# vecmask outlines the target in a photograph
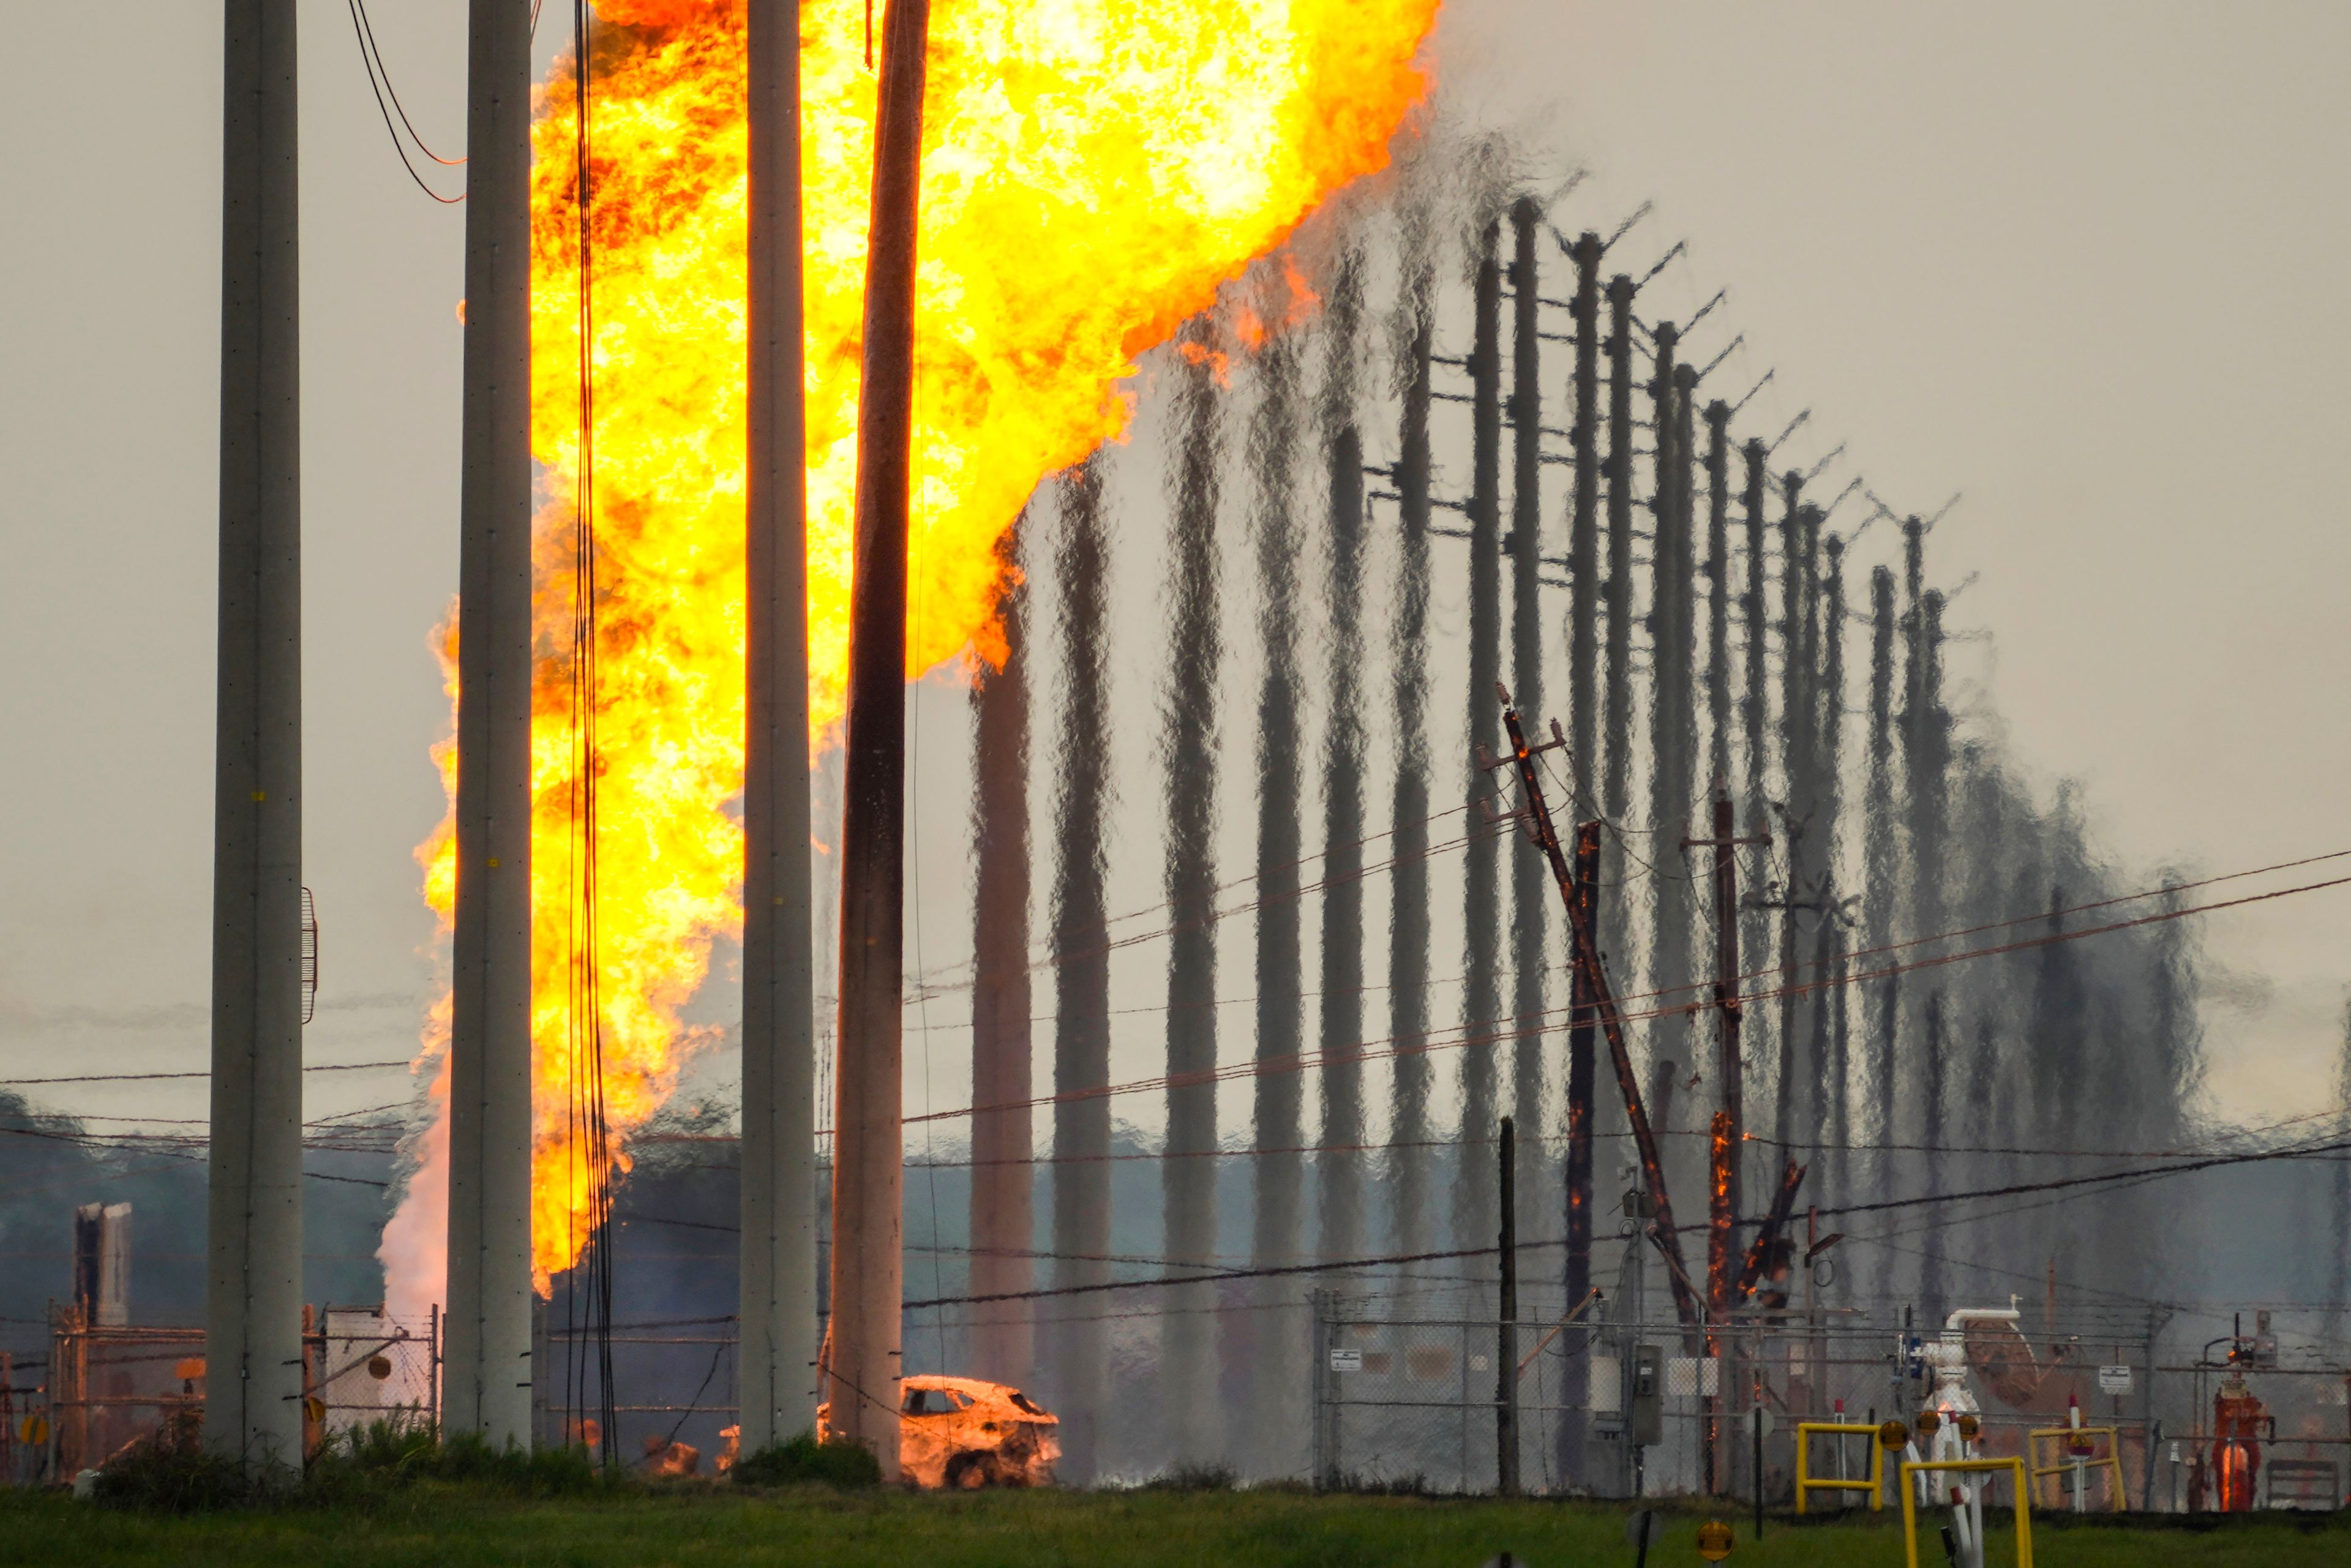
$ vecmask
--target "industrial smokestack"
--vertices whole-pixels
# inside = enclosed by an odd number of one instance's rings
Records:
[[[450,1055],[447,1283],[442,1431],[477,1437],[495,1448],[530,1441],[531,1359],[531,828],[532,605],[528,253],[530,16],[523,7],[498,0],[472,0],[470,45],[461,528],[453,1002]]]
[[[1173,1267],[1207,1268],[1214,1260],[1217,1124],[1214,1071],[1217,1063],[1215,804],[1218,758],[1216,701],[1222,649],[1216,531],[1219,501],[1219,397],[1206,361],[1186,369],[1181,401],[1170,549],[1170,663],[1162,706],[1161,755],[1165,771],[1165,886],[1170,923],[1165,1033],[1167,1073],[1165,1155],[1161,1164],[1166,1254]],[[1205,1286],[1174,1288],[1162,1330],[1161,1404],[1177,1464],[1207,1463],[1218,1438],[1217,1402],[1210,1398],[1212,1296]]]
[[[817,1400],[815,1068],[807,648],[805,467],[798,4],[752,0],[747,12],[749,201],[747,462],[747,584],[740,1299],[740,1450],[748,1455],[810,1427]]]
[[[903,1133],[902,1037],[906,560],[913,408],[915,261],[929,0],[895,0],[884,16],[864,299],[852,614],[844,747],[840,1010],[834,1151],[830,1354],[826,1387],[832,1432],[875,1453],[885,1481],[898,1478],[901,1356]]]
[[[1019,581],[1019,539],[1028,531],[1025,520],[998,548],[1008,588],[1000,605],[1006,654],[1001,668],[983,672],[974,685],[974,858],[975,862],[973,1039],[972,1179],[969,1228],[971,1292],[980,1296],[1018,1294],[1033,1286],[1032,1058],[1029,911],[1030,892],[1029,820],[1029,735],[1025,584]],[[975,1307],[971,1374],[1003,1383],[1026,1384],[1034,1369],[1030,1308],[1024,1301],[1008,1301]]]

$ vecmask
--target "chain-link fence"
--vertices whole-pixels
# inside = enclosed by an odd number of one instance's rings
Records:
[[[1774,1507],[1793,1502],[1799,1426],[1808,1423],[1873,1425],[1891,1416],[1909,1421],[1928,1401],[1933,1380],[1921,1354],[1930,1334],[1852,1312],[1782,1312],[1746,1315],[1708,1335],[1673,1322],[1568,1322],[1556,1304],[1510,1327],[1488,1319],[1388,1317],[1326,1297],[1316,1314],[1314,1470],[1321,1484],[1483,1493],[1496,1489],[1506,1405],[1514,1405],[1520,1484],[1530,1492],[1607,1496],[1761,1494]],[[1981,1452],[2023,1458],[2036,1469],[2042,1506],[2116,1507],[2164,1506],[2154,1478],[2152,1335],[2144,1320],[2038,1325],[1980,1324],[1966,1333],[1970,1389],[1981,1406]],[[1871,1472],[1866,1437],[1813,1434],[1808,1469],[1814,1477],[1863,1479]],[[1864,1491],[1817,1494],[1815,1508],[1867,1507]],[[2088,1456],[2071,1430],[2090,1429]]]
[[[311,1413],[318,1436],[332,1437],[381,1422],[436,1427],[440,1324],[437,1309],[420,1320],[405,1321],[387,1315],[381,1306],[328,1306],[315,1316],[315,1332],[308,1336],[309,1373],[306,1380],[317,1403]]]

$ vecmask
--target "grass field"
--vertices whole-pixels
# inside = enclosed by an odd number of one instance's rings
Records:
[[[560,1568],[720,1564],[856,1568],[919,1564],[947,1568],[1203,1568],[1259,1563],[1273,1568],[1354,1568],[1354,1564],[1475,1568],[1506,1549],[1534,1567],[1633,1562],[1621,1511],[1594,1505],[1246,1492],[994,1493],[946,1496],[802,1487],[764,1492],[705,1487],[532,1500],[486,1484],[422,1482],[358,1505],[300,1505],[175,1517],[77,1503],[55,1494],[0,1493],[0,1564],[108,1568],[122,1564],[463,1568],[475,1564],[528,1564]],[[2044,1568],[2141,1565],[2351,1564],[2351,1522],[2268,1514],[2207,1528],[2085,1524],[2036,1516],[2034,1561]],[[1760,1542],[1742,1518],[1731,1563],[1742,1567],[1901,1563],[1898,1525],[1855,1516],[1803,1525],[1771,1518]],[[1652,1564],[1698,1563],[1694,1536],[1704,1513],[1671,1513]],[[1992,1563],[2011,1563],[2005,1524],[1993,1535]],[[1922,1527],[1921,1563],[1940,1564],[1940,1547]]]

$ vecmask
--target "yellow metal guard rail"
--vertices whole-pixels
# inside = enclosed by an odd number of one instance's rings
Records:
[[[1799,1516],[1807,1513],[1810,1490],[1866,1490],[1869,1494],[1871,1511],[1882,1511],[1882,1478],[1885,1449],[1876,1439],[1881,1429],[1876,1425],[1805,1422],[1797,1426],[1795,1508]],[[1809,1466],[1810,1440],[1815,1434],[1865,1435],[1871,1437],[1869,1475],[1866,1479],[1817,1479],[1811,1475]]]
[[[2011,1472],[2015,1494],[2016,1568],[2032,1568],[2032,1562],[2029,1518],[2030,1507],[2026,1461],[2017,1457],[1931,1461],[1903,1461],[1897,1479],[1902,1492],[1906,1549],[1907,1568],[1918,1568],[1919,1561],[1916,1534],[1917,1489],[1911,1482],[1915,1473],[1929,1471],[1988,1472],[2004,1470]]]
[[[2066,1475],[2072,1471],[2074,1461],[2069,1457],[2053,1465],[2044,1466],[2040,1462],[2043,1441],[2103,1436],[2106,1438],[2106,1451],[2103,1457],[2085,1458],[2081,1461],[2085,1469],[2108,1470],[2109,1501],[2113,1511],[2125,1511],[2128,1505],[2118,1454],[2119,1442],[2116,1427],[2110,1426],[2098,1427],[2039,1428],[2028,1433],[2029,1452],[2032,1458],[2031,1476],[2036,1483],[2044,1479]],[[2062,1503],[2063,1487],[2058,1490]]]

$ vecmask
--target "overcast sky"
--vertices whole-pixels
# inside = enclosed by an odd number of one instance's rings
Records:
[[[1926,511],[1966,492],[1931,541],[1941,581],[1974,574],[1950,621],[1998,635],[1956,653],[2040,779],[2080,778],[2103,842],[2125,866],[2223,872],[2351,846],[2339,782],[2351,758],[2343,589],[2351,573],[2338,461],[2351,327],[2339,280],[2351,239],[2351,112],[2337,73],[2351,51],[2351,11],[2335,4],[1595,5],[1541,0],[1452,0],[1435,49],[1440,85],[1458,112],[1526,131],[1593,170],[1580,222],[1656,200],[1650,237],[1690,241],[1680,289],[1694,302],[1727,284],[1756,369],[1777,368],[1774,394],[1896,505]],[[10,19],[18,74],[0,103],[0,1075],[201,1068],[205,1053],[215,495],[219,81],[218,7],[135,0],[117,6],[33,6]],[[392,156],[340,2],[303,0],[307,862],[326,926],[323,1006],[306,1044],[314,1063],[405,1058],[434,979],[412,851],[443,810],[426,750],[447,723],[427,635],[455,586],[461,211],[426,202]],[[2235,982],[2210,1010],[2219,1107],[2251,1116],[2324,1104],[2339,1041],[2351,896],[2333,892],[2217,920],[2205,935]],[[461,141],[462,0],[380,6],[377,36],[426,137]],[[312,1081],[313,1113],[405,1098],[396,1071]],[[119,1088],[57,1092],[57,1104],[154,1114],[174,1096]],[[954,875],[964,808],[952,791],[936,852]]]

